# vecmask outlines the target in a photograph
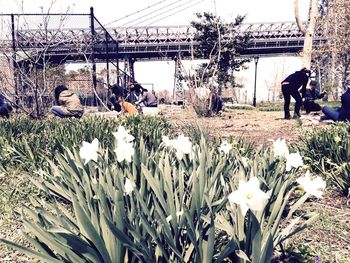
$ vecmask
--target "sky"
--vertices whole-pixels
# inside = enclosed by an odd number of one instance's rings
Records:
[[[188,25],[195,17],[194,13],[210,12],[226,21],[231,21],[238,15],[246,15],[245,23],[281,22],[294,21],[294,0],[172,0],[130,0],[124,1],[114,0],[5,0],[0,0],[0,13],[40,13],[43,9],[45,13],[51,5],[50,13],[57,13],[66,12],[69,7],[69,13],[90,13],[90,7],[94,8],[95,17],[104,25],[111,27],[126,24],[136,25],[140,21],[135,18],[144,17],[144,24],[156,21],[154,25]],[[257,101],[266,99],[267,89],[272,83],[301,68],[301,60],[296,57],[280,57],[276,58],[259,58],[257,73]],[[172,89],[174,84],[174,62],[135,62],[135,77],[139,83],[152,83],[155,90]],[[248,66],[248,70],[240,73],[239,77],[247,91],[248,98],[252,98],[255,72],[255,65],[253,61]],[[300,11],[302,18],[306,18],[310,0],[299,0]],[[164,15],[158,15],[161,11]],[[150,12],[154,13],[147,16]]]

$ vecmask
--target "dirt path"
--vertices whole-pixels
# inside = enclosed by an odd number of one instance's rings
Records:
[[[293,142],[297,141],[299,136],[305,129],[309,129],[315,125],[310,119],[316,120],[318,116],[312,117],[305,115],[302,116],[301,121],[293,120],[283,120],[283,111],[276,111],[242,110],[228,110],[222,114],[224,115],[207,118],[198,118],[192,110],[186,109],[182,110],[173,108],[163,113],[166,116],[181,130],[191,125],[198,124],[204,132],[207,132],[211,136],[217,136],[226,138],[230,136],[243,137],[250,142],[254,142],[258,144],[268,143],[270,139],[284,138],[289,142]],[[324,124],[315,124],[319,126]]]

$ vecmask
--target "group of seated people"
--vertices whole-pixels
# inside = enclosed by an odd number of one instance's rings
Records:
[[[123,88],[117,85],[113,85],[111,88],[111,94],[108,105],[109,109],[122,113],[132,114],[136,114],[140,111],[145,107],[158,107],[158,102],[157,97],[151,92],[144,88],[138,83],[129,83],[127,89],[123,89]]]
[[[115,111],[120,113],[131,114],[138,114],[143,107],[157,107],[158,105],[156,96],[151,92],[144,88],[138,83],[129,83],[128,87],[129,88],[125,89],[116,84],[112,86],[110,90],[111,94],[107,105],[110,110]],[[82,105],[78,96],[73,92],[69,90],[66,86],[61,85],[56,87],[54,92],[57,105],[51,108],[51,112],[55,115],[62,118],[67,117],[74,117],[79,118],[83,115],[84,109]]]
[[[129,83],[127,90],[117,85],[113,85],[111,88],[111,95],[108,104],[109,109],[120,113],[133,114],[138,114],[143,107],[157,107],[158,105],[156,96],[151,92],[144,88],[139,83]],[[303,107],[306,113],[322,111],[324,115],[320,117],[320,120],[325,120],[330,119],[334,121],[350,121],[350,87],[341,97],[341,106],[337,110],[327,106],[321,107],[315,100],[323,98],[326,93],[319,93],[316,87],[318,82],[314,81],[310,81],[310,88],[305,91]],[[79,97],[72,91],[70,91],[65,85],[59,85],[54,89],[54,94],[57,106],[53,106],[51,109],[51,113],[61,118],[70,117],[80,118],[84,112],[84,108],[81,103]],[[210,113],[219,114],[224,110],[224,104],[219,95],[215,92],[210,92],[208,99],[208,110]],[[13,108],[11,103],[4,96],[0,94],[0,116],[3,117],[8,118]]]

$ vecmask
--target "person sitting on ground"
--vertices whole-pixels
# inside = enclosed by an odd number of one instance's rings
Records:
[[[208,115],[215,114],[221,115],[220,114],[224,111],[224,105],[223,101],[217,92],[213,91],[209,93],[209,94],[207,102],[208,111]]]
[[[125,100],[133,104],[134,104],[142,97],[142,93],[143,87],[139,84],[136,82],[132,83],[129,83],[128,86],[128,94]]]
[[[326,92],[320,93],[319,92],[316,88],[317,84],[317,82],[313,80],[313,81],[310,82],[310,88],[306,90],[304,98],[304,103],[303,103],[306,113],[308,114],[311,112],[316,112],[321,111],[322,108],[321,107],[318,103],[315,102],[315,100],[323,98],[325,96]]]
[[[9,118],[10,116],[11,111],[12,113],[13,108],[11,104],[6,98],[6,97],[1,94],[0,95],[0,116],[5,118]]]
[[[332,108],[327,106],[322,107],[322,112],[325,114],[320,117],[321,121],[330,119],[336,122],[341,121],[346,121],[346,122],[350,121],[350,84],[345,84],[346,88],[347,88],[346,92],[342,94],[341,99],[341,105],[339,108],[335,109]]]
[[[157,107],[158,105],[157,98],[153,93],[148,91],[147,89],[143,88],[142,89],[142,96],[135,104],[142,107]]]
[[[297,71],[290,75],[285,79],[281,82],[281,86],[282,92],[284,99],[284,119],[291,119],[289,108],[291,99],[292,96],[295,100],[294,114],[293,117],[295,119],[300,118],[300,110],[302,103],[302,99],[301,95],[304,97],[306,91],[306,87],[311,73],[309,69],[303,68],[299,71]],[[301,94],[299,92],[300,86],[301,88]]]
[[[54,93],[55,98],[56,102],[59,105],[51,107],[51,112],[56,116],[60,117],[61,118],[66,118],[70,117],[81,118],[84,112],[84,109],[77,94],[76,94],[68,89],[65,85],[60,85],[55,88]]]
[[[123,88],[117,85],[114,85],[112,88],[112,93],[109,100],[109,104],[111,105],[110,109],[116,111],[121,114],[125,113],[128,114],[138,114],[138,111],[136,107],[131,103],[124,100],[124,93]]]

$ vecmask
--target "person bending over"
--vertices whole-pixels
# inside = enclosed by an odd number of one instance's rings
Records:
[[[67,87],[63,85],[60,85],[55,88],[54,93],[55,98],[56,102],[59,105],[51,107],[51,112],[56,116],[60,117],[61,118],[73,117],[77,118],[81,118],[84,112],[84,109],[82,105],[78,96],[74,92],[70,91]]]
[[[142,93],[143,87],[139,84],[135,82],[136,83],[129,83],[128,86],[128,93],[125,99],[126,101],[131,103],[134,104],[142,97]]]
[[[136,107],[131,103],[124,100],[124,95],[122,87],[115,85],[112,89],[112,93],[109,100],[109,105],[110,103],[111,107],[110,109],[116,111],[121,114],[124,113],[133,115],[134,114],[138,114],[138,111]]]
[[[300,109],[302,104],[302,100],[301,94],[305,96],[306,87],[310,76],[310,70],[304,68],[299,71],[297,71],[290,75],[285,79],[281,82],[281,86],[282,92],[284,99],[284,118],[289,119],[291,118],[289,109],[291,97],[295,98],[295,102],[294,113],[293,118],[300,118]],[[300,95],[299,91],[301,87],[301,93]]]
[[[148,91],[148,90],[143,88],[142,91],[142,97],[134,104],[139,105],[142,107],[144,106],[147,107],[157,107],[158,105],[157,98],[153,93]]]

